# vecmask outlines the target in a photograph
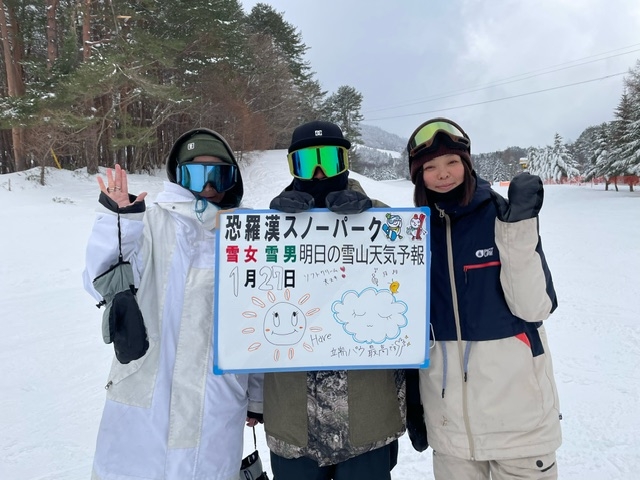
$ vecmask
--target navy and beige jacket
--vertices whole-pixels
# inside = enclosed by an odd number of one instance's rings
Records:
[[[431,318],[433,347],[430,354],[430,368],[420,371],[420,388],[429,441],[434,451],[462,458],[480,460],[512,459],[554,453],[561,443],[558,398],[545,331],[542,323],[558,305],[539,237],[537,217],[513,223],[504,223],[497,219],[497,211],[492,199],[493,192],[487,182],[479,178],[473,201],[467,206],[436,204],[431,216]]]

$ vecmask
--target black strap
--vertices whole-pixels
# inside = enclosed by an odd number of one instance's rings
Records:
[[[254,449],[257,450],[257,440],[255,431],[255,427],[256,426],[252,427],[254,443]]]
[[[122,243],[121,238],[121,229],[120,218],[120,214],[118,211],[117,216],[118,236],[119,259],[119,262],[123,262],[123,257],[121,243]]]

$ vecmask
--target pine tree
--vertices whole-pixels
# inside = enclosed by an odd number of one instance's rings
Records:
[[[544,162],[545,154],[545,149],[534,147],[530,147],[527,151],[527,170],[532,174],[539,175],[543,180],[546,179],[544,171],[545,161]]]
[[[627,174],[630,161],[630,156],[634,153],[629,143],[632,134],[634,109],[632,101],[626,87],[614,112],[615,119],[612,123],[611,133],[610,137],[611,143],[611,161],[606,173],[608,177],[613,178],[614,188],[618,191],[617,177]]]
[[[253,34],[260,34],[268,37],[275,47],[279,56],[287,62],[288,68],[296,85],[301,86],[312,78],[309,62],[304,59],[304,55],[308,48],[303,42],[301,33],[291,24],[283,19],[283,14],[278,12],[271,6],[265,3],[257,3],[252,9],[246,20],[248,27]]]
[[[585,170],[584,181],[589,181],[602,176],[605,180],[605,189],[608,189],[610,175],[608,173],[611,167],[612,159],[610,152],[611,146],[610,136],[611,124],[606,122],[594,128],[593,152],[590,158],[590,166]]]
[[[354,88],[350,86],[340,86],[336,92],[328,97],[325,103],[325,114],[329,120],[340,126],[345,136],[353,143],[357,143],[360,137],[360,131],[359,127],[360,123],[364,117],[360,112],[363,99],[362,95]]]
[[[557,132],[554,137],[554,144],[548,152],[546,174],[546,178],[550,179],[557,183],[563,183],[563,181],[579,175],[579,171],[574,167],[575,163],[561,136]]]
[[[636,175],[640,174],[640,61],[638,61],[635,68],[629,71],[629,76],[625,78],[625,85],[626,91],[618,107],[615,112],[616,117],[619,122],[616,134],[616,154],[618,157],[613,166],[613,168],[617,175]],[[630,188],[633,192],[633,184],[629,183]]]
[[[582,132],[574,143],[568,146],[569,150],[573,157],[577,168],[584,173],[592,167],[591,160],[593,159],[594,151],[598,144],[597,133],[600,127],[601,126],[589,126]]]

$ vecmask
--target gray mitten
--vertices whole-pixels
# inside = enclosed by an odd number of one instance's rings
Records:
[[[511,180],[508,191],[508,202],[503,197],[492,191],[492,198],[496,207],[498,219],[503,222],[513,223],[523,220],[537,217],[541,208],[543,203],[544,193],[543,184],[539,176],[530,174],[525,172],[517,175]]]
[[[359,192],[351,190],[340,190],[328,194],[326,198],[326,204],[328,209],[333,212],[343,214],[353,214],[360,213],[369,209],[372,208],[372,202],[370,198]]]
[[[284,191],[270,202],[270,208],[272,209],[281,211],[287,213],[297,213],[309,210],[315,207],[315,202],[313,196],[305,192],[290,190],[292,191]]]
[[[103,315],[102,333],[104,342],[108,344],[113,343],[116,357],[120,363],[125,364],[142,357],[147,352],[149,345],[147,334],[142,314],[136,301],[132,267],[130,263],[121,260],[93,281],[94,288],[102,295],[104,300],[98,304],[98,308],[105,305],[106,309]]]

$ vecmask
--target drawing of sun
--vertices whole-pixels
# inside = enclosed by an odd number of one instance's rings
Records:
[[[280,347],[287,347],[287,359],[292,360],[295,356],[295,346],[302,341],[307,329],[307,319],[319,312],[320,308],[312,308],[306,312],[302,309],[304,304],[310,299],[310,294],[305,294],[295,303],[291,303],[291,293],[289,289],[284,289],[284,301],[279,301],[272,291],[267,292],[266,302],[255,296],[251,298],[252,304],[267,311],[263,314],[255,311],[246,311],[242,313],[243,317],[250,319],[257,319],[262,317],[262,332],[267,342],[275,346],[274,351],[274,361],[280,361]],[[262,347],[262,342],[256,341],[247,347],[249,351],[255,351]],[[242,330],[242,334],[254,334],[257,328],[247,327]],[[306,342],[302,342],[303,348],[309,352],[313,352],[313,347]],[[316,326],[310,326],[308,330],[312,332],[322,332],[322,327]]]

